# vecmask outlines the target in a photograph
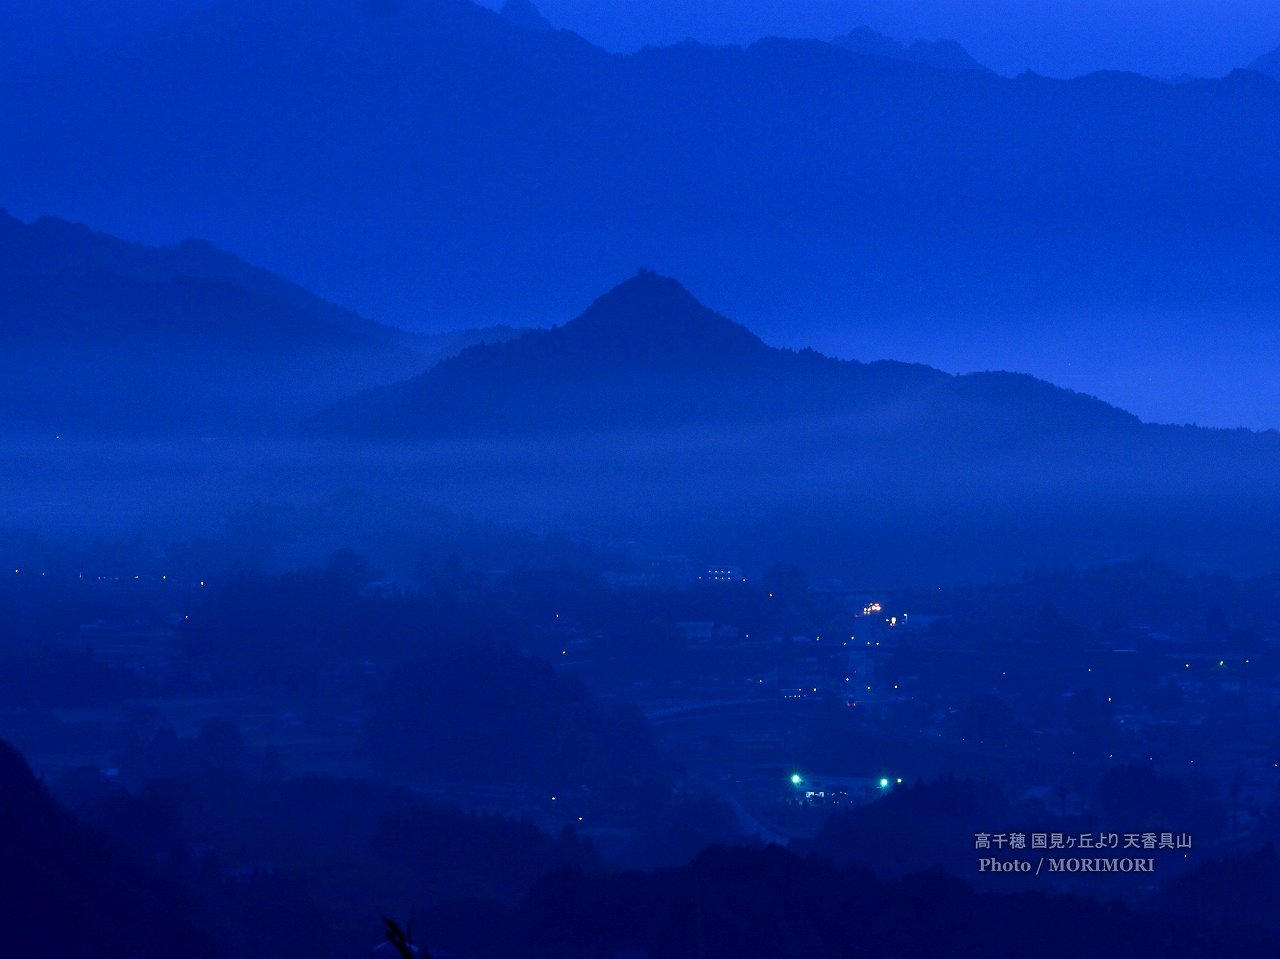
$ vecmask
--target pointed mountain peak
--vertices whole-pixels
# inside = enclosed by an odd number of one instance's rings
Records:
[[[676,279],[664,276],[642,267],[633,276],[619,284],[596,300],[586,313],[591,313],[599,307],[620,308],[643,308],[667,311],[700,310],[710,312]]]
[[[632,277],[599,298],[580,316],[562,327],[560,332],[566,337],[600,346],[609,345],[643,354],[662,352],[669,356],[692,355],[724,357],[767,348],[753,333],[704,306],[676,280],[642,268]]]
[[[501,16],[513,25],[529,30],[542,31],[551,31],[556,28],[544,17],[531,0],[506,0],[500,12]]]

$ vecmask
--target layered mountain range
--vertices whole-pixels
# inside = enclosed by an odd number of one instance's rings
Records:
[[[1273,433],[1153,425],[1099,399],[1012,371],[953,374],[914,362],[841,360],[810,350],[780,349],[702,304],[676,280],[644,269],[591,303],[577,318],[545,330],[480,329],[433,341],[452,357],[427,355],[422,338],[362,319],[200,242],[164,249],[134,246],[61,221],[7,222],[0,260],[4,385],[0,398],[4,429],[37,434],[0,478],[13,515],[119,522],[150,513],[168,531],[193,510],[231,510],[265,497],[309,498],[352,489],[417,510],[427,502],[510,523],[601,528],[679,543],[696,528],[701,549],[717,542],[726,554],[846,563],[870,541],[886,575],[956,574],[974,564],[1012,572],[1039,558],[1103,558],[1146,554],[1252,570],[1271,563],[1274,539],[1257,533],[1279,526],[1280,439]]]
[[[945,62],[860,32],[834,43],[771,38],[740,49],[687,44],[617,56],[544,24],[528,3],[500,14],[464,0],[389,3],[214,0],[76,60],[16,68],[0,90],[0,203],[27,217],[55,211],[131,236],[162,238],[174,230],[205,236],[334,300],[402,326],[472,327],[505,310],[532,325],[551,323],[641,261],[688,281],[757,329],[791,309],[814,328],[851,330],[859,321],[916,325],[926,345],[957,342],[982,317],[1032,319],[1053,309],[1280,303],[1270,256],[1280,235],[1280,84],[1254,71],[1176,85],[1128,74],[1102,73],[1067,81],[960,69],[952,47]],[[1159,331],[1115,329],[1113,343]]]
[[[798,562],[854,563],[851,552],[865,551],[890,575],[911,577],[928,568],[953,576],[979,569],[1018,570],[1033,561],[1159,555],[1248,569],[1274,561],[1274,550],[1255,534],[1280,522],[1273,503],[1280,490],[1280,435],[1149,424],[1101,400],[1014,372],[954,375],[923,365],[892,361],[860,362],[771,347],[745,328],[703,306],[677,281],[643,269],[565,324],[499,344],[477,345],[409,380],[357,394],[307,421],[311,435],[382,451],[397,463],[430,462],[421,480],[438,496],[446,488],[470,509],[635,530],[681,542],[694,529],[732,555],[788,555]]]

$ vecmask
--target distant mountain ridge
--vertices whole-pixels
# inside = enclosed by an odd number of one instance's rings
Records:
[[[868,56],[877,56],[919,64],[942,70],[975,71],[990,72],[986,67],[973,58],[963,46],[956,41],[943,39],[933,41],[917,39],[909,45],[862,25],[847,34],[833,39],[831,43],[846,50]]]

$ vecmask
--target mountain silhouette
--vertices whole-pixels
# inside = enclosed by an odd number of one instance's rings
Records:
[[[1016,374],[975,374],[957,377],[924,366],[890,361],[866,363],[833,359],[812,351],[773,349],[744,327],[703,306],[676,280],[643,270],[594,301],[580,316],[557,328],[531,332],[505,343],[473,347],[406,382],[354,396],[310,421],[311,429],[361,437],[534,436],[647,429],[818,421],[845,416],[892,416],[899,430],[976,429],[1012,434],[1019,430],[1121,430],[1137,426],[1136,418],[1096,400]]]

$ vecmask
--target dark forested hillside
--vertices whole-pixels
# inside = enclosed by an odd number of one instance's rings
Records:
[[[197,928],[195,902],[162,876],[79,825],[52,800],[15,748],[0,740],[0,902],[0,942],[9,956],[45,955],[68,959],[161,958],[178,954],[204,958],[218,955],[212,940]]]

